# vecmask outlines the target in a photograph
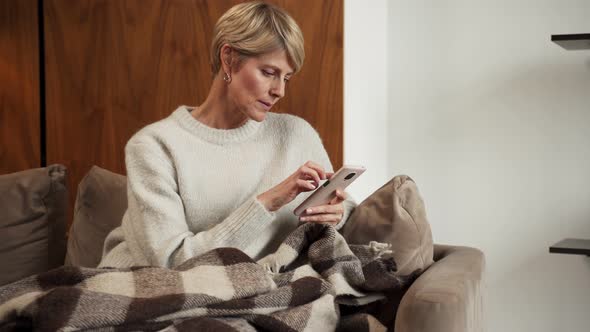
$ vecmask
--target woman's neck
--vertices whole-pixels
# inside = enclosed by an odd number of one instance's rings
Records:
[[[200,122],[210,127],[218,129],[234,129],[240,127],[246,123],[249,118],[237,108],[228,97],[227,86],[220,77],[216,77],[213,81],[213,83],[206,100],[191,113],[192,116]]]

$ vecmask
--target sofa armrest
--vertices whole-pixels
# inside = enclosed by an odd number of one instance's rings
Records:
[[[485,261],[484,254],[478,249],[467,247],[440,245],[435,245],[434,256],[435,262],[415,280],[401,300],[395,321],[395,332],[480,332],[485,330],[483,318],[483,296]]]

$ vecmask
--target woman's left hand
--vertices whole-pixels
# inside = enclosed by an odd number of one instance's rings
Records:
[[[347,198],[347,194],[343,191],[339,190],[336,190],[336,195],[327,205],[323,205],[309,208],[300,216],[299,220],[301,221],[335,225],[339,223],[342,219],[344,212],[344,208],[342,202]]]

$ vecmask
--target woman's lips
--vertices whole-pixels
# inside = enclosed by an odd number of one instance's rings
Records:
[[[269,109],[273,106],[271,104],[263,102],[263,101],[258,100],[258,102],[267,110],[271,110]]]

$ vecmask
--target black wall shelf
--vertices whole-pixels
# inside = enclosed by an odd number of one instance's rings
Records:
[[[552,253],[568,254],[585,255],[590,256],[590,239],[577,239],[567,238],[555,244],[549,248],[549,252]]]
[[[590,49],[590,33],[586,33],[582,34],[568,34],[552,35],[551,40],[561,46],[565,49],[570,50],[585,50]]]

